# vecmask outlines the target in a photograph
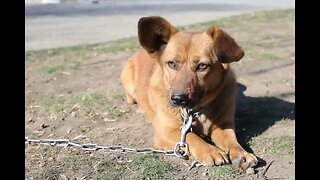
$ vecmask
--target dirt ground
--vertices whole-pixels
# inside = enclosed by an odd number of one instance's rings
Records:
[[[165,179],[295,179],[295,158],[294,154],[295,120],[294,116],[295,92],[294,26],[294,14],[270,20],[259,19],[255,27],[243,32],[247,25],[243,22],[241,27],[227,26],[227,31],[234,36],[245,49],[246,54],[242,61],[233,64],[233,68],[236,74],[239,83],[236,115],[238,139],[245,148],[254,152],[260,159],[259,165],[251,175],[237,171],[233,174],[218,173],[211,167],[198,166],[191,168],[194,159],[184,160],[172,156],[156,155],[156,160],[169,164],[172,169],[166,173]],[[57,139],[67,139],[80,143],[93,143],[101,145],[122,145],[126,147],[137,148],[151,147],[153,134],[151,125],[145,117],[136,111],[137,107],[126,104],[119,77],[123,62],[131,55],[131,50],[118,52],[93,54],[85,60],[56,72],[45,71],[42,67],[49,67],[56,64],[47,60],[32,59],[32,55],[26,55],[25,84],[26,93],[25,122],[25,133],[29,138],[40,139],[52,138]],[[139,170],[132,164],[140,155],[98,151],[84,151],[77,148],[66,148],[31,145],[26,145],[25,152],[25,171],[26,179],[152,179],[147,177],[138,177]],[[111,167],[104,171],[101,170],[101,162],[112,163]],[[56,56],[54,52],[48,52],[47,56]],[[120,171],[121,178],[113,174]],[[80,160],[71,159],[78,156]],[[117,169],[111,172],[112,167]],[[157,177],[161,179],[165,177]]]

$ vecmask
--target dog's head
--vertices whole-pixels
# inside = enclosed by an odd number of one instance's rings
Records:
[[[167,21],[161,17],[157,16],[144,17],[139,20],[138,27],[138,31],[139,41],[141,45],[150,55],[158,60],[163,70],[164,80],[169,93],[169,98],[172,105],[189,108],[195,108],[195,106],[203,106],[207,103],[212,100],[211,97],[217,89],[223,78],[225,73],[228,69],[228,64],[235,61],[239,61],[244,55],[244,51],[235,41],[231,36],[221,29],[215,27],[209,28],[205,33],[193,32],[180,32]]]

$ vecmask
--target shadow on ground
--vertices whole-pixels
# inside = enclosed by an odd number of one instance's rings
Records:
[[[245,85],[238,83],[237,94],[236,119],[236,130],[239,143],[243,146],[243,148],[250,152],[253,152],[251,148],[247,145],[251,138],[259,135],[266,131],[269,127],[273,126],[276,122],[284,119],[295,120],[295,103],[288,102],[276,97],[264,96],[266,97],[252,97],[244,95],[246,89]],[[260,161],[262,166],[266,163],[261,158]]]

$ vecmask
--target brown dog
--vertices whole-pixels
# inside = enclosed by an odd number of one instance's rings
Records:
[[[254,155],[245,151],[236,140],[234,116],[235,111],[236,79],[228,63],[240,60],[244,55],[244,51],[229,34],[219,28],[211,27],[205,33],[193,32],[180,32],[167,21],[160,16],[142,17],[138,23],[138,35],[140,44],[143,48],[134,54],[126,63],[121,74],[121,81],[125,89],[128,103],[137,103],[151,120],[154,128],[154,147],[158,149],[172,150],[180,138],[180,128],[182,124],[179,107],[200,111],[200,116],[192,123],[192,132],[187,132],[186,141],[189,146],[191,155],[206,165],[220,165],[231,162],[243,169],[257,165],[257,159]],[[213,141],[214,145],[208,143],[202,138],[209,137]]]

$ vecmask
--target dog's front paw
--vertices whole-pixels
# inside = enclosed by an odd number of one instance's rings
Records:
[[[246,152],[245,150],[241,149],[231,149],[229,152],[230,159],[232,162],[232,164],[240,168],[245,171],[247,169],[250,167],[252,167],[256,166],[258,162],[257,158],[254,154]]]
[[[229,161],[227,153],[214,146],[210,145],[203,146],[205,147],[195,149],[194,152],[191,152],[192,155],[199,161],[204,165],[217,165],[217,166],[229,163]]]

